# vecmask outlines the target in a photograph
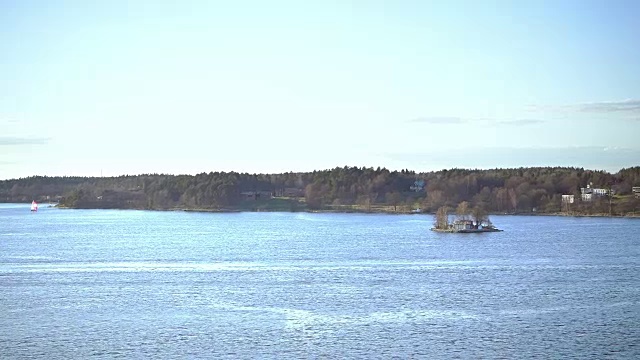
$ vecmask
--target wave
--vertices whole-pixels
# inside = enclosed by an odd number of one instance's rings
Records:
[[[273,313],[284,321],[287,329],[295,331],[302,330],[306,332],[322,331],[321,329],[326,327],[333,328],[337,325],[362,326],[367,326],[375,324],[406,323],[415,323],[430,319],[449,320],[453,321],[464,320],[479,320],[478,316],[467,311],[459,310],[421,309],[410,310],[369,312],[357,315],[323,313],[302,309],[275,307],[250,306],[239,304],[220,303],[209,305],[213,308],[229,311]]]

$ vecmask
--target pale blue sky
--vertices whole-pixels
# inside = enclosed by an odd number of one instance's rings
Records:
[[[192,174],[213,171],[269,172],[306,171],[347,165],[430,170],[457,167],[479,168],[568,165],[613,171],[640,163],[640,2],[590,1],[458,1],[173,1],[0,1],[0,175],[2,179],[35,175],[116,175],[155,172]]]

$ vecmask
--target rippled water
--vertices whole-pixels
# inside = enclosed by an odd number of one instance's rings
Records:
[[[439,234],[430,232],[431,216],[285,213],[242,213],[224,214],[144,211],[72,210],[45,208],[30,214],[28,205],[0,204],[0,358],[84,359],[89,358],[456,358],[638,358],[640,349],[640,219],[528,217],[493,217],[494,223],[506,232],[481,234]]]

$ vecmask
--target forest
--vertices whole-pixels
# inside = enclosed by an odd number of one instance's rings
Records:
[[[409,170],[393,171],[383,168],[345,167],[309,172],[293,172],[274,174],[254,174],[231,172],[213,172],[189,175],[148,174],[111,177],[56,177],[38,176],[0,181],[0,202],[29,202],[33,200],[71,208],[107,208],[169,210],[173,209],[219,211],[358,211],[419,212],[433,213],[443,205],[453,209],[462,202],[466,202],[472,207],[481,207],[490,213],[511,214],[550,213],[633,215],[640,212],[640,200],[632,193],[632,188],[640,185],[640,166],[623,169],[613,174],[606,171],[567,167],[540,167],[478,170],[468,169],[452,169],[419,173]],[[607,189],[612,195],[596,197],[590,201],[581,201],[581,188],[588,187]],[[575,195],[572,203],[562,202],[562,195]]]

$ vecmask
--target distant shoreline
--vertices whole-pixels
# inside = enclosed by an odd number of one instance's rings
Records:
[[[196,208],[168,208],[164,209],[160,208],[96,208],[70,207],[62,205],[55,205],[54,207],[62,209],[91,210],[127,210],[150,211],[175,211],[201,213],[244,213],[267,212],[302,213],[325,213],[348,214],[376,214],[399,215],[434,216],[436,213],[425,212],[392,211],[380,209],[365,210],[357,209],[307,209],[303,208],[294,211],[290,210],[261,208],[255,209],[218,209]],[[596,217],[601,218],[605,217],[616,218],[640,218],[640,214],[611,215],[603,213],[593,214],[567,213],[560,212],[546,213],[542,212],[522,213],[499,213],[489,213],[490,216],[548,216],[571,217]]]
[[[269,174],[251,174],[232,172],[212,172],[193,175],[174,175],[152,174],[99,178],[67,177],[33,177],[0,182],[0,202],[56,202],[69,208],[104,209],[140,209],[200,212],[263,212],[372,213],[405,214],[417,213],[421,210],[430,213],[444,206],[450,216],[461,207],[484,214],[544,216],[599,217],[640,217],[640,166],[621,170],[615,174],[579,168],[545,167],[482,170],[474,169],[446,169],[430,172],[417,172],[410,170],[393,171],[383,168],[346,166],[312,172]]]

